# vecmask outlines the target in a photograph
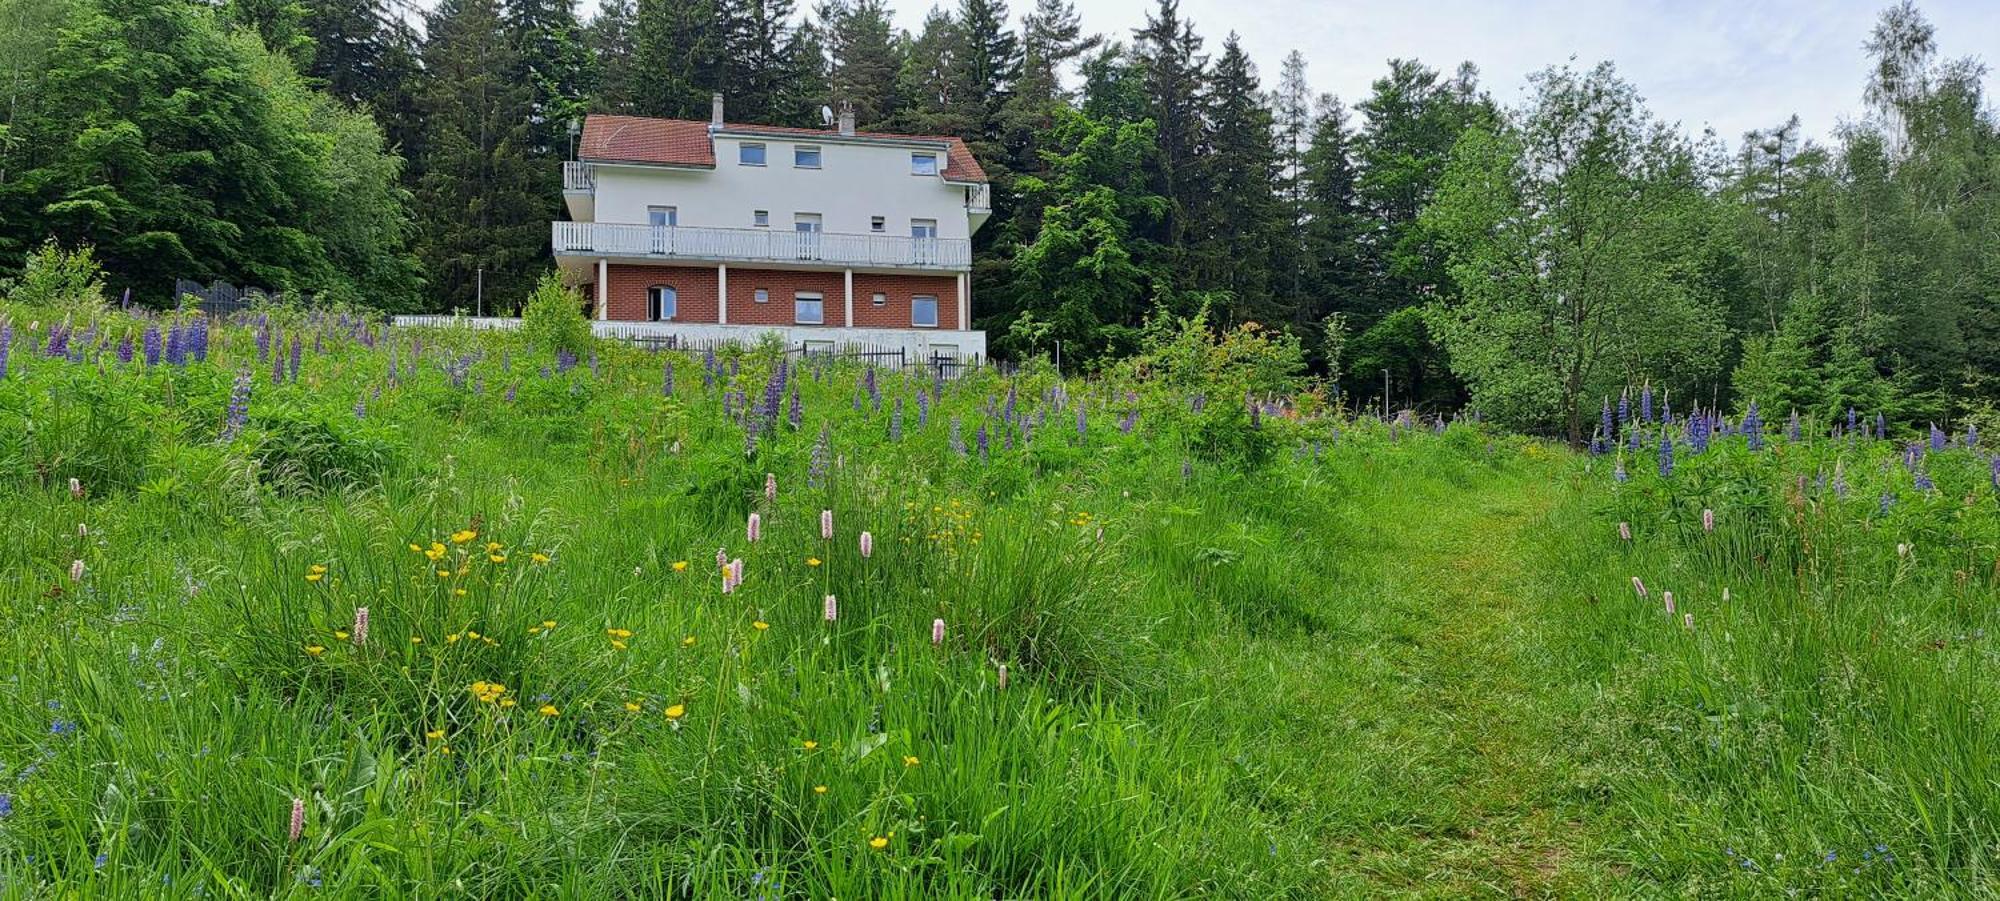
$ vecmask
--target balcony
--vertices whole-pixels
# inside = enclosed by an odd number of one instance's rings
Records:
[[[756,263],[871,268],[965,271],[970,269],[971,252],[968,240],[788,231],[773,229],[740,229],[609,224],[585,222],[553,222],[552,246],[555,256]]]
[[[595,194],[595,167],[587,163],[566,160],[563,164],[563,190],[567,193],[580,193]]]
[[[965,200],[965,207],[968,212],[975,215],[991,213],[991,185],[986,183],[969,183],[963,185]]]

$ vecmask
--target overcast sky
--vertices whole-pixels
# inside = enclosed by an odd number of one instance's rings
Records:
[[[1858,116],[1868,67],[1862,46],[1887,0],[1385,0],[1182,0],[1181,9],[1213,53],[1231,30],[1239,33],[1268,88],[1274,86],[1280,61],[1293,48],[1305,54],[1314,91],[1335,93],[1350,105],[1363,96],[1391,57],[1414,57],[1447,72],[1463,59],[1476,62],[1492,95],[1509,106],[1522,100],[1526,74],[1573,57],[1584,67],[1609,58],[1640,90],[1655,113],[1694,132],[1711,126],[1733,146],[1747,130],[1775,125],[1797,112],[1808,136],[1830,136],[1842,120]],[[1937,28],[1940,50],[1946,58],[2000,52],[2000,0],[1920,0],[1920,7]],[[1157,0],[1075,0],[1086,29],[1127,41]],[[892,0],[900,26],[915,31],[936,0]],[[1016,17],[1033,7],[1033,0],[1011,0]],[[597,0],[580,0],[587,16]]]

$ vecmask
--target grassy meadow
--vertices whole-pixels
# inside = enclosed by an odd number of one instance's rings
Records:
[[[391,329],[348,316],[275,310],[234,323],[0,306],[0,897],[1248,898],[1418,896],[1990,896],[2000,875],[2000,693],[1995,644],[2000,465],[1968,435],[1874,434],[1873,423],[1723,423],[1631,405],[1595,456],[1465,422],[1359,417],[1315,393],[1245,395],[1239,366],[1132,368],[1090,379],[980,370],[953,381],[754,349],[712,357],[599,343],[570,354],[518,333]]]

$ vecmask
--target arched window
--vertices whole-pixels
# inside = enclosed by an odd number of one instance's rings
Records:
[[[674,319],[677,313],[677,292],[672,286],[656,285],[648,288],[648,318],[652,321],[668,321]]]

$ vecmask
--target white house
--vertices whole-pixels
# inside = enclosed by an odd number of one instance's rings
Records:
[[[971,329],[970,239],[990,215],[990,190],[984,173],[961,139],[857,132],[850,112],[831,130],[724,123],[722,97],[717,94],[709,122],[602,115],[587,117],[576,161],[564,164],[564,192],[571,221],[552,223],[553,251],[568,283],[584,286],[599,320],[654,323],[662,335],[751,338],[772,330],[808,350],[855,342],[919,354],[984,355],[985,334]]]

